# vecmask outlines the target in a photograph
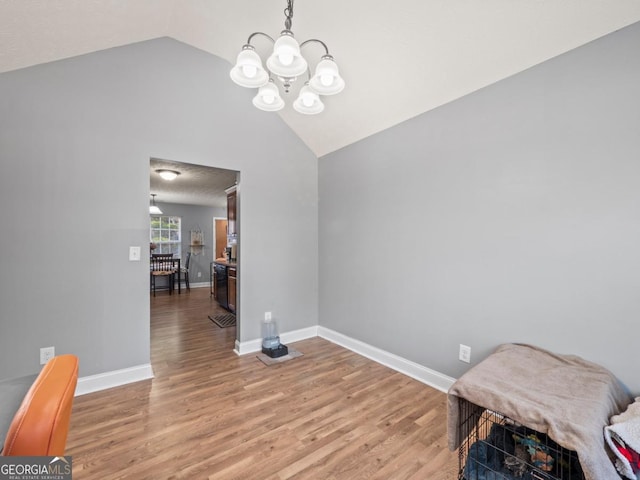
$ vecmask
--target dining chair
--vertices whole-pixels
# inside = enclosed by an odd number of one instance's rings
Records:
[[[186,256],[186,260],[184,266],[181,267],[181,273],[184,277],[185,281],[185,287],[186,287],[188,291],[190,291],[189,274],[190,261],[192,253],[191,252],[187,252]]]
[[[151,279],[151,287],[154,297],[156,296],[157,284],[157,277],[163,277],[167,279],[167,287],[171,295],[174,287],[176,270],[174,264],[173,254],[152,254],[151,259],[151,267],[150,271]]]

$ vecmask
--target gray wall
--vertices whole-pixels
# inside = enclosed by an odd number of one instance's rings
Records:
[[[203,232],[204,238],[204,248],[200,249],[196,248],[191,258],[190,271],[190,281],[191,285],[198,283],[209,283],[209,276],[210,262],[214,260],[213,255],[213,217],[223,218],[227,218],[227,210],[223,207],[213,207],[156,202],[160,208],[164,215],[178,216],[181,217],[181,232],[182,244],[181,257],[183,266],[186,259],[187,252],[191,250],[190,245],[190,231],[199,229]]]
[[[635,392],[640,392],[637,364],[640,293],[640,24],[634,25],[329,155],[319,160],[320,226],[320,324],[453,377],[461,375],[469,366],[457,360],[459,343],[471,345],[474,364],[503,342],[528,342],[562,353],[573,353],[608,367]]]
[[[77,353],[80,357],[80,375],[86,376],[150,362],[148,260],[149,226],[149,158],[154,157],[241,171],[240,208],[241,258],[239,280],[240,340],[259,338],[263,311],[272,311],[284,331],[317,325],[317,258],[317,161],[313,154],[276,115],[256,110],[251,104],[252,92],[236,86],[228,79],[229,63],[173,40],[164,38],[0,74],[0,202],[4,227],[0,240],[3,263],[0,294],[0,379],[39,371],[39,347],[54,345],[57,353]],[[129,245],[145,246],[142,262],[128,262]]]

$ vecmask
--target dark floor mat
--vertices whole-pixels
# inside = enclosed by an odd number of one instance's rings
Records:
[[[236,318],[234,314],[230,313],[226,313],[224,314],[218,314],[214,316],[208,316],[208,318],[221,328],[231,327],[236,325]]]

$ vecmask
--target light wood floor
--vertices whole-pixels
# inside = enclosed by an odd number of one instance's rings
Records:
[[[204,287],[183,294],[170,296],[164,292],[151,300],[151,358],[155,379],[78,397],[74,403],[66,454],[73,456],[73,479],[168,479],[172,478],[241,480],[328,479],[403,479],[452,480],[457,475],[457,454],[446,450],[446,395],[318,337],[292,344],[303,356],[268,368],[252,354],[239,357],[233,353],[235,327],[220,329],[206,317],[219,309]]]

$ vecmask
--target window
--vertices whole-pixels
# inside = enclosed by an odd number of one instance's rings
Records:
[[[181,217],[171,216],[152,216],[150,222],[150,242],[157,246],[151,253],[173,253],[175,258],[181,258]]]

